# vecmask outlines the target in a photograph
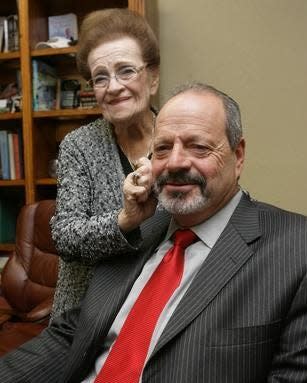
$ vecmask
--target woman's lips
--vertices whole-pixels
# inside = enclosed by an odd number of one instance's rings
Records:
[[[130,99],[130,97],[123,97],[119,98],[113,99],[110,101],[108,101],[108,104],[112,105],[116,105],[126,101]]]

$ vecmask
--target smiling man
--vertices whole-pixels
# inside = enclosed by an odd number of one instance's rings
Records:
[[[307,381],[307,217],[252,200],[238,185],[244,161],[245,143],[242,134],[239,106],[232,98],[210,86],[203,84],[193,84],[179,89],[160,111],[155,130],[152,162],[144,158],[139,161],[139,168],[127,177],[124,184],[124,207],[118,217],[121,227],[130,228],[125,240],[137,243],[145,231],[151,235],[151,247],[145,252],[141,247],[137,255],[126,255],[103,261],[97,268],[81,307],[70,311],[53,321],[52,325],[37,338],[0,359],[0,381],[8,383],[78,382],[87,383],[253,383],[302,383]],[[156,209],[157,197],[159,204],[155,222],[148,221]],[[171,214],[171,219],[162,212],[161,205]]]
[[[229,135],[235,135],[234,143],[230,143],[225,129],[227,120],[226,111],[232,107],[235,111],[235,102],[223,95],[218,96],[211,88],[207,87],[208,91],[196,92],[196,86],[193,91],[181,93],[169,101],[159,114],[154,145],[154,174],[156,178],[156,190],[163,205],[174,215],[176,220],[184,226],[190,226],[198,223],[214,214],[224,206],[239,190],[238,181],[243,166],[245,145],[239,121],[240,120],[239,109],[236,110],[235,120],[237,124],[229,129]]]

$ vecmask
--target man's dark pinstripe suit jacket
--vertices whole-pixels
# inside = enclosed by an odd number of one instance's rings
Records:
[[[142,381],[148,383],[218,383],[307,382],[307,221],[305,217],[250,200],[245,193],[231,219],[169,322],[145,368]],[[152,248],[143,256],[124,256],[99,265],[84,300],[80,317],[77,309],[65,314],[40,336],[0,360],[0,382],[7,383],[29,382],[33,383],[80,382],[93,366],[96,356],[101,350],[105,336],[142,266],[160,240],[160,235],[166,228],[156,224],[152,229]]]

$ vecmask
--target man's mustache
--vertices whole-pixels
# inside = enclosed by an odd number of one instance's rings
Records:
[[[201,189],[205,188],[207,183],[205,178],[202,175],[198,174],[193,174],[188,171],[184,171],[180,170],[181,171],[173,172],[169,172],[162,174],[158,176],[155,183],[158,190],[162,190],[161,189],[164,185],[168,183],[183,184],[196,184],[200,185]]]

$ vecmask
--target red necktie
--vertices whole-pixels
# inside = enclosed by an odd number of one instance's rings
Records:
[[[175,290],[179,285],[183,274],[184,262],[184,251],[197,237],[191,230],[179,230],[174,233],[174,245],[166,254],[143,289],[129,313],[117,338],[102,368],[96,378],[94,383],[137,383],[142,372],[148,351],[152,335],[159,317],[163,309]]]

